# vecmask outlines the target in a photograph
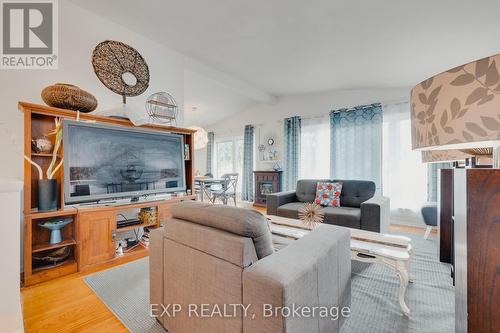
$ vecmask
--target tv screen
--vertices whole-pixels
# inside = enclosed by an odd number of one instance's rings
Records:
[[[143,129],[129,128],[86,122],[64,121],[63,128],[64,172],[64,191],[65,203],[69,204],[125,197],[135,197],[148,194],[172,192],[186,190],[184,163],[184,147],[183,136],[164,132]]]

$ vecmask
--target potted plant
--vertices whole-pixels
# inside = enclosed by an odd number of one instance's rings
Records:
[[[49,211],[57,209],[57,181],[54,176],[63,163],[62,157],[57,165],[58,153],[62,140],[62,118],[55,118],[55,126],[54,130],[47,134],[50,136],[55,136],[55,142],[52,154],[52,159],[50,164],[46,171],[46,178],[44,179],[42,168],[28,157],[24,156],[27,161],[37,168],[39,177],[38,182],[38,211]]]

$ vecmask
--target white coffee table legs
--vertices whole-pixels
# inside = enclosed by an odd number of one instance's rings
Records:
[[[351,249],[351,258],[358,261],[362,262],[371,263],[376,263],[383,264],[394,270],[399,279],[400,283],[399,294],[399,303],[402,310],[404,314],[408,316],[410,312],[410,310],[406,304],[405,299],[406,290],[409,283],[412,282],[409,275],[411,255],[408,259],[401,259],[397,260],[378,256],[375,254],[362,252]]]
[[[398,276],[400,281],[399,298],[399,302],[401,307],[404,314],[408,316],[410,312],[409,308],[408,307],[405,302],[405,296],[407,287],[410,279],[409,278],[409,272],[406,266],[407,266],[406,263],[400,262],[396,262],[396,273]]]

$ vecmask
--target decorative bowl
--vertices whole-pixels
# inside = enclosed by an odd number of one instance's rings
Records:
[[[51,141],[45,136],[41,137],[32,139],[32,150],[36,153],[50,153],[52,149],[53,145]]]
[[[88,92],[74,85],[63,83],[57,83],[42,89],[41,96],[45,103],[50,106],[60,108],[83,112],[85,113],[90,112],[96,109],[98,104],[96,98]]]
[[[38,224],[40,225],[38,226],[51,230],[51,234],[49,243],[52,244],[57,244],[61,242],[62,242],[62,240],[61,229],[65,226],[73,221],[73,218],[62,218],[62,219],[50,221]]]
[[[33,259],[34,263],[36,263],[40,265],[47,266],[47,268],[56,266],[62,264],[69,257],[71,253],[71,248],[68,246],[66,246],[61,248],[53,250],[42,252],[37,253],[33,253]]]

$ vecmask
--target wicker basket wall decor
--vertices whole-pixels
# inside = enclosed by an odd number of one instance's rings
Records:
[[[144,59],[139,52],[130,46],[121,42],[108,40],[98,44],[93,51],[92,59],[92,63],[95,73],[101,82],[109,89],[123,97],[124,104],[127,97],[137,96],[141,94],[148,88],[150,79],[148,66]],[[132,83],[125,80],[126,76],[133,77]]]
[[[96,109],[98,104],[96,98],[88,92],[74,85],[63,83],[57,83],[42,89],[41,96],[44,102],[49,106],[83,112],[90,112]]]

